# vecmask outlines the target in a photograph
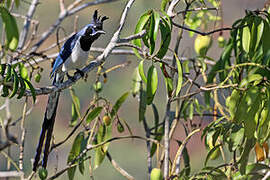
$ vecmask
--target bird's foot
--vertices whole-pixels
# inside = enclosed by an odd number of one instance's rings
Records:
[[[72,76],[67,73],[66,74],[68,78],[69,79],[73,82],[75,82],[75,80],[74,76]]]
[[[87,76],[86,72],[85,74],[82,70],[79,69],[76,69],[75,75],[76,74],[80,74],[83,78],[86,82],[88,76]]]

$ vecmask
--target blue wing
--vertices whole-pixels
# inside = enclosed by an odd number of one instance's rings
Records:
[[[54,63],[53,68],[50,74],[50,78],[52,78],[53,77],[55,73],[58,69],[68,58],[70,56],[75,45],[75,43],[79,37],[77,34],[75,34],[67,40],[64,44],[59,53],[59,54],[56,59]]]

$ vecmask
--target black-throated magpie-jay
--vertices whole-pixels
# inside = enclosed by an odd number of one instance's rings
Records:
[[[85,65],[89,54],[92,43],[97,40],[100,35],[105,33],[103,30],[103,21],[109,18],[105,16],[104,17],[98,16],[97,10],[95,10],[92,22],[84,27],[78,32],[71,37],[65,42],[58,55],[53,66],[50,76],[53,80],[53,85],[57,86],[62,83],[65,75],[69,70],[77,70]],[[41,154],[43,145],[45,141],[44,154],[43,156],[42,167],[46,169],[48,157],[50,149],[50,146],[57,108],[60,92],[54,92],[49,95],[43,123],[38,145],[37,148],[33,166],[33,171],[36,171],[37,169]],[[46,136],[46,142],[45,140]]]

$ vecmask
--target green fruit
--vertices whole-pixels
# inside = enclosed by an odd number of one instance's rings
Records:
[[[94,90],[98,93],[102,91],[102,86],[101,82],[96,82],[98,83],[94,84],[93,85]]]
[[[103,121],[106,126],[109,126],[111,122],[111,118],[107,115],[103,116]]]
[[[34,75],[36,76],[34,77],[35,81],[35,82],[39,83],[41,78],[41,75],[39,73]]]
[[[157,168],[153,168],[151,172],[150,179],[153,180],[162,180],[163,179],[163,175],[162,174],[161,169]]]
[[[198,35],[195,40],[194,44],[194,48],[196,53],[201,56],[205,56],[207,52],[211,45],[212,39],[211,41],[211,37],[207,36],[204,36]]]
[[[226,42],[225,41],[224,37],[223,36],[219,36],[218,39],[218,45],[221,49],[222,48],[224,47]]]
[[[45,180],[47,177],[48,173],[46,169],[44,168],[40,168],[38,173],[41,180]]]
[[[119,133],[121,133],[125,130],[124,129],[123,125],[119,122],[117,124],[117,129]]]

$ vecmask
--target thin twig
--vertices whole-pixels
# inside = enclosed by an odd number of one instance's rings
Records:
[[[24,152],[25,138],[26,130],[24,126],[25,122],[26,115],[27,111],[27,106],[28,96],[27,98],[26,96],[24,105],[22,115],[21,127],[20,128],[22,133],[21,134],[21,141],[20,145],[19,149],[20,147],[19,163],[19,167],[22,172],[23,170],[23,164]]]
[[[111,163],[114,168],[121,174],[129,180],[134,180],[136,179],[132,176],[122,168],[119,166],[117,162],[113,159],[112,158],[109,152],[107,150],[106,155],[107,157]]]
[[[233,28],[228,27],[224,28],[217,29],[207,32],[203,32],[189,28],[178,24],[172,21],[172,24],[177,27],[182,29],[196,33],[201,35],[204,36],[219,32],[224,31],[231,31]]]
[[[22,49],[24,45],[27,38],[27,37],[29,30],[31,20],[35,12],[36,8],[39,3],[39,0],[33,0],[30,6],[26,17],[28,17],[25,20],[23,29],[20,35],[20,40],[18,46],[18,50]]]

